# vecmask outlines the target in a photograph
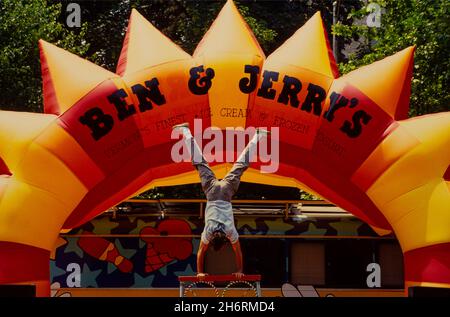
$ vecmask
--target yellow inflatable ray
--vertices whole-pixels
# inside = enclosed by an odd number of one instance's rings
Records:
[[[323,27],[323,22],[319,11],[312,16],[312,18],[270,56],[267,63],[288,63],[297,67],[308,69],[319,74],[322,74],[328,77],[335,78],[339,76],[336,64],[330,48],[328,44],[327,35]]]
[[[174,124],[202,119],[202,130],[194,132],[199,136],[208,127],[279,127],[279,135],[272,134],[271,140],[279,144],[279,167],[274,174],[260,174],[261,162],[254,162],[242,181],[300,187],[315,193],[353,213],[381,232],[394,229],[405,255],[405,276],[407,285],[432,285],[450,288],[450,184],[450,113],[443,113],[405,120],[408,108],[414,48],[407,48],[399,53],[340,77],[330,50],[320,14],[316,14],[286,42],[266,59],[257,41],[232,2],[228,1],[192,56],[184,52],[133,9],[116,74],[40,40],[45,115],[0,111],[0,283],[37,283],[39,295],[48,295],[49,256],[61,229],[78,226],[144,188],[198,182],[199,178],[189,162],[175,163],[172,158],[171,128]],[[229,163],[215,162],[211,164],[220,179],[230,167]]]
[[[185,52],[166,37],[142,16],[137,10],[133,9],[129,20],[128,31],[126,35],[117,68],[117,73],[122,76],[133,73],[152,66],[180,59],[190,58],[190,55]],[[157,44],[155,46],[155,39]]]
[[[225,5],[214,22],[210,29],[199,44],[194,53],[197,63],[214,70],[214,84],[208,92],[211,121],[211,125],[224,129],[227,127],[245,126],[247,111],[249,100],[253,96],[238,90],[229,90],[229,83],[238,83],[242,76],[242,69],[249,64],[261,67],[264,60],[265,56],[257,41],[243,19],[232,1],[228,1]],[[231,104],[235,113],[242,114],[237,116],[229,115],[220,115],[227,111]]]
[[[410,83],[405,79],[410,78],[412,71],[412,59],[414,48],[408,47],[402,51],[383,60],[361,68],[356,72],[352,72],[343,77],[348,82],[353,85],[370,98],[386,112],[394,118],[398,120],[407,118],[408,114],[408,109],[410,90]],[[367,74],[371,74],[371,81],[367,81]],[[379,89],[374,91],[373,87],[379,87]],[[402,83],[400,87],[397,84]]]
[[[43,77],[44,105],[44,109],[46,113],[52,113],[58,115],[63,113],[67,110],[90,91],[104,80],[118,76],[100,67],[74,55],[72,59],[73,64],[67,62],[67,52],[62,49],[44,41],[39,41],[41,56],[41,65]],[[77,89],[72,88],[70,83],[77,84]],[[74,64],[78,69],[74,72]]]

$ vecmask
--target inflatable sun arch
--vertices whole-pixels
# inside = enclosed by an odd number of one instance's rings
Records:
[[[158,31],[134,9],[131,15],[116,73],[110,72],[44,41],[40,41],[45,114],[0,111],[0,283],[32,283],[38,285],[38,295],[49,295],[49,257],[61,228],[69,229],[82,224],[107,209],[148,188],[198,182],[198,177],[190,163],[174,163],[169,154],[174,142],[170,137],[172,124],[202,119],[203,127],[279,127],[280,166],[275,174],[262,174],[256,161],[243,177],[242,181],[299,187],[329,200],[364,220],[380,233],[394,231],[404,252],[406,286],[427,286],[450,287],[450,196],[449,192],[450,134],[450,113],[443,113],[407,119],[414,48],[410,47],[382,60],[339,77],[320,15],[316,14],[288,40],[267,58],[231,0],[229,0],[191,57]],[[220,179],[230,169],[230,163],[213,164],[212,168]]]

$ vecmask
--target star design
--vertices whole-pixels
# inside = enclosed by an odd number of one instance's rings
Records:
[[[85,263],[82,270],[81,277],[81,286],[85,288],[88,287],[98,287],[97,280],[96,282],[97,276],[101,274],[102,270],[102,269],[91,271],[87,263]]]
[[[155,275],[154,274],[144,277],[137,273],[134,274],[134,279],[135,281],[133,287],[143,288],[147,287],[151,287],[152,284],[155,277]]]
[[[257,231],[259,226],[257,224],[255,219],[246,217],[244,218],[239,219],[239,222],[237,223],[236,224],[238,230],[243,230],[243,233],[246,234],[256,234],[251,232],[251,230],[252,230],[256,232]]]
[[[50,272],[51,280],[56,277],[63,275],[64,275],[67,273],[66,270],[63,269],[57,266],[56,261],[52,260],[50,262]]]
[[[275,218],[273,219],[267,219],[266,222],[271,222],[271,223],[267,225],[272,229],[270,230],[274,230],[278,232],[286,232],[293,229],[295,226],[291,224],[286,222],[281,218]]]
[[[66,254],[70,252],[73,252],[79,256],[79,258],[82,258],[84,255],[84,253],[82,249],[78,246],[77,241],[78,243],[78,238],[70,237],[67,238],[67,243],[64,249],[64,253]]]
[[[316,235],[320,236],[325,235],[325,233],[328,231],[325,229],[317,228],[313,222],[311,222],[308,224],[308,228],[306,232],[305,233],[309,235]]]
[[[56,252],[58,248],[67,244],[67,240],[61,237],[58,237],[57,241],[55,245],[55,246],[51,252],[50,257],[51,260],[54,260],[56,256]]]
[[[147,224],[146,222],[141,219],[137,219],[136,223],[136,227],[132,230],[131,229],[130,234],[139,234],[142,228],[146,226]]]
[[[107,274],[110,274],[118,269],[117,268],[114,264],[108,262],[107,267]]]
[[[335,222],[330,222],[329,225],[335,229],[338,233],[340,235],[354,236],[358,236],[358,229],[361,225],[362,224],[358,221],[352,220],[351,219],[341,218],[339,221]]]
[[[161,275],[166,276],[167,276],[168,272],[167,273],[167,268],[170,263],[167,263],[167,264],[160,268],[158,271]]]
[[[188,264],[184,270],[174,270],[173,273],[178,276],[177,272],[181,272],[183,276],[191,276],[196,275],[196,271],[193,268],[191,264]]]
[[[113,229],[117,228],[120,224],[119,222],[111,221],[103,221],[95,219],[90,223],[94,225],[94,228],[93,233],[98,234],[107,233],[111,233]]]
[[[120,239],[115,239],[115,245],[121,255],[128,259],[130,259],[136,254],[137,250],[133,248],[125,248],[123,247],[121,241],[120,243]]]
[[[139,248],[141,249],[147,246],[146,242],[141,239],[139,239]]]

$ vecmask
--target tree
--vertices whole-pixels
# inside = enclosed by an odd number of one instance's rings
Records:
[[[381,17],[381,28],[370,28],[365,25],[350,25],[338,24],[333,29],[336,34],[346,39],[352,38],[361,42],[360,48],[345,62],[339,65],[343,74],[364,65],[368,64],[392,54],[412,45],[416,45],[411,97],[410,102],[410,115],[414,116],[430,113],[450,110],[450,95],[449,91],[450,83],[449,71],[450,65],[450,37],[449,32],[450,26],[449,17],[450,2],[446,0],[404,0],[400,1],[390,0],[380,0],[375,1],[385,10]],[[353,10],[350,15],[353,18],[362,18],[368,14],[367,5],[359,10]]]
[[[152,0],[84,1],[79,3],[81,7],[81,19],[84,23],[82,28],[69,29],[65,27],[66,9],[71,0],[18,0],[1,0],[0,5],[0,84],[2,88],[2,94],[0,98],[0,109],[9,109],[42,112],[42,95],[38,45],[38,40],[42,38],[48,41],[93,61],[109,70],[114,71],[119,57],[131,9],[136,8],[163,33],[189,53],[192,53],[226,1]],[[267,1],[236,0],[236,4],[267,55],[277,48],[311,17],[317,10],[321,10],[326,26],[330,26],[332,2],[325,0],[312,1],[306,0]],[[341,9],[343,14],[350,10],[358,0],[348,0]]]
[[[192,53],[218,14],[225,1],[191,1],[187,0],[177,1],[163,1],[159,0],[150,2],[139,0],[133,5],[156,26],[159,30],[165,34],[189,53]],[[247,22],[262,46],[269,45],[274,42],[277,35],[276,31],[269,28],[265,20],[254,18],[246,2],[242,2],[236,1],[239,11]]]
[[[211,1],[175,0],[121,0],[119,1],[89,1],[81,3],[83,20],[88,22],[89,28],[87,35],[88,42],[91,43],[88,55],[95,55],[100,65],[114,72],[119,56],[131,9],[135,8],[158,29],[187,52],[192,54],[197,45],[213,22],[226,0]],[[267,55],[276,49],[310,18],[316,12],[320,10],[328,31],[331,32],[332,4],[329,0],[320,0],[316,1],[304,0],[267,1],[245,0],[235,0],[235,4],[254,33],[260,44]],[[359,0],[345,0],[345,6],[340,7],[341,15],[346,15],[350,10],[361,6]],[[64,0],[66,4],[71,0]]]
[[[0,5],[0,86],[2,90],[0,97],[0,109],[6,110],[42,112],[42,95],[38,40],[43,39],[64,48],[84,57],[90,45],[84,39],[87,28],[86,24],[76,32],[70,31],[57,19],[61,13],[61,4],[48,5],[46,0],[1,0]]]

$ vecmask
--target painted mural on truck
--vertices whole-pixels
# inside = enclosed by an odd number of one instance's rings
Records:
[[[205,221],[197,216],[176,217],[136,216],[123,215],[115,218],[107,214],[103,214],[80,227],[60,236],[51,261],[51,281],[63,287],[125,288],[178,287],[178,276],[196,274],[196,255],[198,248],[200,235]],[[298,219],[267,216],[238,216],[235,221],[241,239],[281,239],[288,237],[319,239],[330,237],[371,237],[375,239],[379,236],[366,224],[356,218],[347,216],[318,218],[311,217]],[[261,254],[262,258],[267,255]]]

